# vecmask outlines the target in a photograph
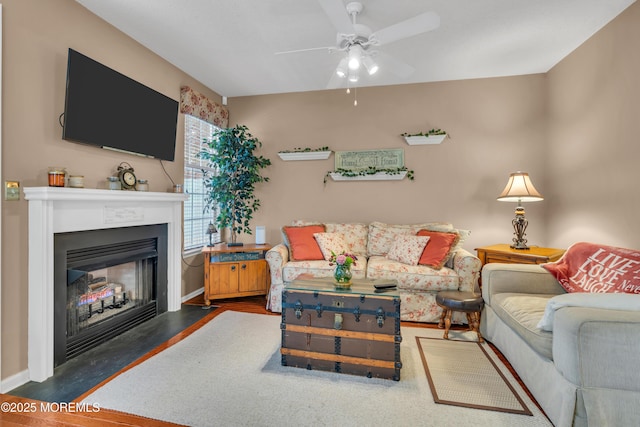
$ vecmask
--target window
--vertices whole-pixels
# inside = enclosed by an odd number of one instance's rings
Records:
[[[206,233],[209,223],[213,221],[218,213],[209,211],[205,213],[205,189],[203,181],[204,176],[202,170],[214,171],[206,166],[206,162],[198,157],[202,147],[202,141],[210,138],[217,127],[209,123],[192,116],[185,114],[184,188],[190,197],[184,204],[184,224],[183,228],[184,240],[184,251],[200,248],[209,243],[209,238]],[[211,236],[214,243],[220,240],[218,234]]]

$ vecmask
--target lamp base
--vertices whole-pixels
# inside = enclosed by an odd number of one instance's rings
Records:
[[[509,246],[513,249],[520,250],[529,250],[530,248],[525,243],[521,242],[517,242]]]
[[[528,221],[525,217],[525,209],[521,206],[519,204],[515,211],[515,218],[511,221],[514,228],[514,233],[515,237],[512,239],[513,243],[510,247],[517,250],[528,250],[526,235],[525,231],[528,225]]]

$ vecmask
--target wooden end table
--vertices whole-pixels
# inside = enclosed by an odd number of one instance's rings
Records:
[[[550,248],[533,246],[528,249],[512,249],[509,244],[496,244],[492,245],[476,248],[477,255],[483,266],[488,263],[503,263],[540,264],[557,261],[564,253],[565,249]]]
[[[210,300],[226,298],[260,295],[267,295],[270,284],[270,277],[268,265],[265,259],[265,254],[272,247],[267,244],[246,244],[242,246],[234,246],[230,247],[223,243],[210,247],[204,247],[202,251],[204,256],[204,300],[206,305],[210,305]]]

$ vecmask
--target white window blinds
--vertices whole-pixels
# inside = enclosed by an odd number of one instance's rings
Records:
[[[184,204],[184,251],[199,248],[209,243],[209,237],[206,233],[209,223],[214,222],[217,212],[205,212],[205,195],[206,191],[203,181],[203,170],[214,173],[212,169],[206,167],[206,162],[200,158],[199,154],[202,149],[203,140],[211,138],[216,126],[185,113],[184,188],[190,197]],[[214,243],[220,240],[219,234],[215,234],[211,237]]]

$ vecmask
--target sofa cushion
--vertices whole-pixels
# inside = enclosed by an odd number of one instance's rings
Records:
[[[289,261],[283,266],[282,273],[283,282],[290,282],[294,280],[301,274],[310,274],[315,277],[332,277],[335,269],[335,265],[332,266],[328,261],[322,260],[313,260],[309,261]],[[363,258],[358,260],[357,265],[352,265],[351,270],[355,279],[365,278],[367,260]]]
[[[453,254],[453,250],[460,238],[459,234],[454,232],[442,232],[423,229],[418,232],[417,236],[428,236],[430,239],[425,248],[417,264],[431,266],[432,268],[439,269],[446,263]]]
[[[567,292],[598,293],[627,293],[640,294],[640,285],[636,279],[640,270],[640,251],[584,242],[579,242],[570,246],[560,259],[556,262],[544,264],[543,267],[553,275]]]
[[[440,222],[405,225],[392,225],[379,222],[373,222],[369,224],[369,229],[367,249],[368,256],[375,255],[381,255],[385,256],[389,251],[397,235],[403,235],[405,234],[416,235],[419,230],[424,229],[438,228],[438,232],[441,229],[453,230],[453,226],[449,223]]]
[[[338,233],[314,233],[314,236],[319,246],[325,260],[330,260],[332,256],[332,253],[338,254],[345,253],[349,253],[349,248],[343,239],[342,234]]]
[[[314,233],[324,232],[325,228],[324,225],[310,225],[297,227],[293,226],[286,226],[282,228],[283,235],[286,239],[286,244],[290,252],[290,258],[293,260],[320,260],[324,259],[323,255],[317,242],[314,237]]]
[[[430,238],[427,236],[401,235],[397,236],[390,249],[386,258],[409,265],[416,266]]]
[[[368,231],[369,231],[368,225],[360,223],[324,223],[326,232],[339,233],[341,234],[345,242],[349,247],[348,251],[357,255],[365,256],[367,253]],[[319,224],[321,224],[317,221],[299,220],[292,221],[292,226],[301,226]]]
[[[530,346],[539,354],[549,359],[552,359],[552,332],[540,330],[537,326],[543,315],[547,302],[555,295],[536,294],[500,293],[492,296],[491,305],[496,314]]]
[[[383,256],[373,256],[368,259],[367,272],[367,278],[374,279],[384,278],[385,279],[397,279],[399,290],[425,291],[454,290],[458,290],[460,280],[458,274],[454,271],[448,268],[444,268],[437,270],[427,266],[418,265],[414,266],[401,263],[397,261],[391,260]]]

